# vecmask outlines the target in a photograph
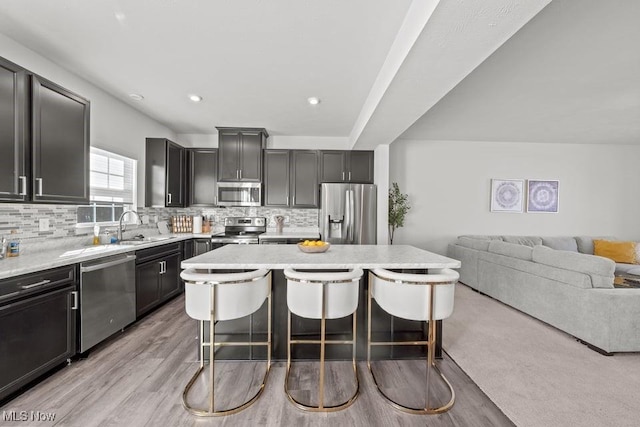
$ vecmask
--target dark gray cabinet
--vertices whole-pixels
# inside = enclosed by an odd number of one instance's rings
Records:
[[[365,183],[373,183],[374,177],[374,151],[352,151],[330,150],[321,151],[320,182],[342,182]]]
[[[265,150],[264,177],[264,184],[265,193],[264,206],[274,206],[304,208],[318,207],[319,197],[318,164],[318,152],[314,150]]]
[[[0,57],[0,200],[11,201],[26,201],[28,197],[27,155],[28,143],[27,139],[28,135],[27,78],[26,70]]]
[[[33,75],[31,79],[31,103],[32,129],[31,134],[32,148],[32,200],[36,202],[85,204],[89,202],[89,117],[90,105],[89,101],[39,76]]]
[[[173,243],[158,247],[141,250],[136,252],[136,316],[140,317],[181,291],[180,270],[180,262],[182,258],[182,243]]]
[[[193,242],[193,249],[192,256],[195,256],[208,252],[213,249],[212,244],[210,239],[194,239]]]
[[[22,68],[0,57],[0,201],[27,201],[53,203],[85,204],[89,202],[89,155],[90,101]]]
[[[218,149],[187,149],[187,206],[217,206],[217,181]]]
[[[7,289],[12,287],[22,292],[5,293],[0,299],[0,362],[0,401],[23,386],[75,355],[76,351],[76,311],[73,294],[77,287],[74,265],[55,269],[17,277],[0,281],[0,288]]]
[[[219,135],[218,160],[218,177],[219,181],[233,181],[256,182],[262,181],[262,164],[263,160],[262,153],[268,134],[265,129],[259,128],[233,128],[217,127]]]
[[[185,207],[185,159],[184,148],[168,139],[160,138],[146,138],[145,165],[145,207]]]

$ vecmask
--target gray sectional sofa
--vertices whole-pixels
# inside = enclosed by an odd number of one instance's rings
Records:
[[[460,282],[568,333],[597,350],[606,353],[640,351],[640,288],[634,289],[613,288],[614,272],[640,273],[640,265],[616,264],[611,260],[593,255],[593,237],[483,236],[462,236],[448,246],[448,256],[461,261]]]

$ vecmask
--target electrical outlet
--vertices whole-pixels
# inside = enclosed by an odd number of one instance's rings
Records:
[[[49,218],[41,218],[43,219],[39,219],[39,231],[49,231],[50,227],[50,222]]]
[[[146,225],[149,224],[149,216],[147,215],[142,215],[141,220],[142,224]]]

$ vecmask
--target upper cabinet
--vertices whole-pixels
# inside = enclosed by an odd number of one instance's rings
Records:
[[[374,177],[374,151],[352,151],[322,150],[320,156],[321,156],[320,177],[320,182],[357,183],[373,183]]]
[[[187,206],[216,206],[217,183],[218,149],[187,149]]]
[[[264,167],[264,187],[265,193],[264,206],[304,208],[318,208],[319,196],[318,165],[318,151],[314,150],[265,150]]]
[[[184,181],[185,171],[184,148],[168,139],[160,138],[147,138],[145,156],[145,207],[185,207],[185,188]]]
[[[34,75],[31,84],[32,100],[32,200],[40,202],[73,203],[81,204],[89,202],[89,116],[90,106],[89,101],[49,81]]]
[[[27,71],[17,65],[0,58],[0,200],[19,201],[24,201],[28,200],[27,151],[28,143],[27,114]]]
[[[233,181],[256,182],[262,181],[262,155],[268,134],[266,130],[261,128],[237,128],[217,127],[219,135],[218,168],[218,177],[219,181]]]
[[[89,122],[90,105],[89,101],[0,57],[0,201],[27,201],[53,203],[85,204],[89,202]]]

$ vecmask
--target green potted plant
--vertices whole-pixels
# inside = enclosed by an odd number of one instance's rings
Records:
[[[390,244],[393,244],[394,233],[396,229],[403,226],[404,224],[405,217],[410,208],[410,205],[408,201],[408,195],[401,193],[398,185],[395,181],[389,191],[388,208],[388,214],[389,234]]]

